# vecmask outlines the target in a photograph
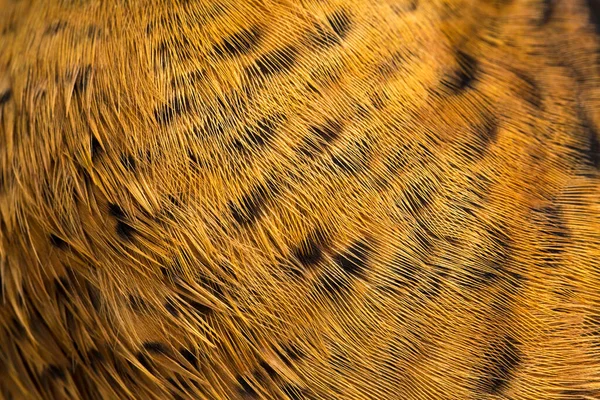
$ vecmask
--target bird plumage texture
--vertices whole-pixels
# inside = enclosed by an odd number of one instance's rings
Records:
[[[596,0],[43,0],[0,0],[0,399],[600,399],[600,2]]]

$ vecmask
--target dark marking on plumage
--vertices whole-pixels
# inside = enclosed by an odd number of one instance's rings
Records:
[[[398,71],[401,65],[405,61],[405,57],[401,52],[396,52],[384,62],[377,67],[377,73],[386,79],[390,79],[394,77],[394,76]]]
[[[309,127],[309,131],[313,136],[318,138],[326,143],[330,143],[339,137],[343,129],[342,124],[336,121],[332,120],[327,120],[322,124]]]
[[[540,231],[547,239],[541,241],[538,248],[543,264],[550,267],[555,267],[561,260],[570,237],[570,233],[562,218],[562,214],[558,205],[552,204],[551,205],[533,209],[534,214],[539,222]]]
[[[92,73],[92,65],[86,65],[78,70],[73,89],[76,94],[80,94],[86,90],[89,84],[90,77]]]
[[[11,99],[12,95],[12,89],[8,88],[10,89],[5,90],[4,92],[0,93],[0,106],[4,105],[6,103]]]
[[[536,208],[535,207],[534,212],[540,213],[544,218],[546,223],[542,227],[541,232],[560,238],[564,240],[570,237],[569,231],[562,218],[562,214],[561,210],[559,206],[555,204],[550,204],[552,205]]]
[[[124,219],[125,217],[125,213],[121,207],[116,204],[112,203],[108,203],[108,207],[109,215],[118,219]]]
[[[409,12],[413,12],[417,10],[419,5],[419,0],[411,0],[407,2],[406,3],[402,2],[398,4],[393,4],[392,6],[392,10],[398,15]]]
[[[101,36],[102,32],[102,30],[99,26],[92,24],[87,27],[86,32],[88,38],[91,39],[95,39]]]
[[[177,318],[179,315],[179,311],[176,306],[176,305],[173,300],[169,299],[165,304],[165,307],[168,312],[174,317]]]
[[[25,335],[26,331],[25,327],[23,325],[20,321],[20,320],[15,317],[12,317],[11,320],[10,327],[12,328],[11,330],[13,334],[16,339],[20,339]]]
[[[157,60],[158,60],[158,64],[162,69],[166,69],[169,64],[171,60],[171,53],[170,49],[171,45],[165,40],[158,45],[157,52],[158,55]]]
[[[88,294],[91,304],[95,311],[98,312],[100,311],[102,299],[100,291],[96,286],[92,284],[88,281],[85,281],[86,290]]]
[[[496,261],[496,268],[502,268],[501,264],[505,264],[508,258],[512,252],[512,242],[510,237],[507,232],[507,228],[502,224],[498,226],[488,226],[486,230],[490,241],[492,250],[495,250],[500,258],[491,259],[489,262]]]
[[[153,371],[153,367],[152,366],[151,361],[148,356],[141,352],[137,352],[135,356],[139,363],[147,370],[151,372]]]
[[[256,397],[258,394],[254,388],[253,388],[245,377],[241,376],[237,377],[237,382],[240,388],[241,393],[248,396]]]
[[[241,225],[247,225],[256,221],[259,217],[269,198],[274,196],[278,191],[277,187],[271,180],[258,185],[240,199],[239,205],[231,202],[229,207],[233,217],[236,222]]]
[[[312,158],[319,153],[331,143],[339,137],[343,129],[342,123],[329,119],[319,125],[313,125],[308,128],[309,134],[303,141],[299,149],[300,154]]]
[[[197,154],[196,154],[190,149],[188,149],[188,156],[192,168],[197,171],[201,170],[205,165],[205,163],[201,161]]]
[[[335,34],[332,30],[326,28],[319,24],[315,24],[315,32],[310,34],[309,40],[313,41],[316,45],[322,48],[328,48],[341,43],[340,37]]]
[[[515,71],[515,73],[520,82],[519,81],[518,87],[517,94],[534,108],[538,109],[542,107],[543,101],[542,94],[538,84],[532,77],[521,71]]]
[[[88,365],[93,369],[98,368],[105,362],[105,358],[102,353],[98,350],[96,349],[91,349],[87,354]]]
[[[286,72],[293,68],[297,61],[298,53],[297,48],[290,46],[283,46],[285,47],[270,51],[258,57],[252,65],[248,67],[247,72],[250,77],[269,77],[269,76]]]
[[[276,351],[280,359],[290,368],[296,360],[297,361],[306,356],[306,354],[297,346],[293,344],[288,344],[281,349]]]
[[[348,275],[352,277],[363,277],[366,270],[371,250],[369,245],[363,240],[359,240],[352,244],[349,248],[333,257],[333,261]]]
[[[189,350],[185,348],[181,348],[179,351],[183,358],[188,362],[195,368],[197,369],[199,365],[198,362],[198,357],[193,353]]]
[[[54,35],[61,31],[65,29],[67,25],[65,21],[55,21],[48,26],[44,33],[44,35]]]
[[[331,355],[331,364],[334,370],[341,375],[344,376],[347,372],[350,367],[351,363],[346,353],[336,346]]]
[[[157,107],[154,111],[154,115],[155,119],[159,124],[164,125],[170,124],[174,118],[182,114],[190,108],[190,100],[186,97],[177,96],[168,103]]]
[[[169,351],[168,347],[164,344],[160,342],[152,341],[148,342],[144,342],[143,344],[143,348],[149,353],[154,354],[160,354],[165,355],[169,353]]]
[[[92,161],[95,162],[102,154],[104,150],[102,146],[96,137],[92,136],[90,148]]]
[[[418,213],[430,204],[433,198],[436,193],[436,189],[428,182],[424,180],[417,180],[419,181],[409,183],[402,193],[402,197],[396,202],[397,207],[404,211],[408,210],[413,215]]]
[[[482,123],[475,127],[475,130],[480,143],[482,144],[482,149],[486,149],[490,144],[495,142],[498,136],[499,124],[498,119],[492,114],[488,114]]]
[[[135,172],[137,169],[137,164],[135,158],[130,154],[122,154],[120,157],[120,161],[123,166],[127,171],[131,172]]]
[[[343,9],[341,9],[334,12],[327,17],[327,21],[331,26],[336,35],[342,39],[344,39],[350,31],[352,27],[352,21],[347,11]]]
[[[442,85],[449,89],[454,93],[459,93],[472,86],[475,80],[479,66],[478,61],[471,55],[464,52],[465,51],[458,50],[456,56],[457,68],[442,79]]]
[[[265,361],[261,361],[260,366],[261,369],[265,372],[266,372],[267,376],[273,380],[278,376],[277,372],[269,363]]]
[[[543,26],[547,24],[551,19],[554,13],[556,5],[556,0],[542,0],[542,10],[541,17],[539,23],[540,26]]]
[[[308,268],[315,266],[323,259],[323,247],[326,241],[326,235],[320,230],[316,230],[316,231],[304,238],[298,246],[291,251],[293,258],[299,262],[303,267]]]
[[[589,20],[591,24],[595,27],[596,33],[598,35],[600,35],[600,1],[596,0],[586,0],[587,6],[589,10]]]
[[[186,301],[193,309],[195,311],[199,314],[203,316],[210,315],[213,311],[213,309],[208,306],[196,301],[188,299]]]
[[[423,295],[426,300],[430,301],[434,301],[440,292],[442,287],[442,283],[441,278],[435,274],[430,273],[427,280],[425,282],[419,289],[419,292]]]
[[[50,242],[53,246],[63,250],[67,248],[68,246],[67,242],[65,241],[61,238],[54,234],[50,234],[49,238]]]
[[[417,245],[413,247],[413,251],[419,255],[423,259],[427,258],[430,254],[433,249],[434,245],[434,240],[435,238],[431,231],[423,224],[419,224],[411,233],[410,237],[414,242]]]
[[[332,163],[343,171],[347,173],[353,173],[357,169],[354,163],[350,160],[342,155],[333,155],[332,158]]]
[[[57,380],[65,381],[66,379],[66,373],[65,369],[56,365],[52,364],[45,369],[44,374],[45,375],[49,377],[50,379]]]
[[[119,237],[124,240],[129,241],[133,241],[136,231],[132,226],[127,223],[123,221],[118,221],[116,225],[116,232]]]
[[[221,283],[214,279],[210,279],[204,276],[200,276],[197,280],[200,285],[205,289],[213,296],[222,301],[225,299],[224,287]]]
[[[262,37],[262,33],[257,26],[253,26],[247,30],[243,30],[227,37],[220,43],[214,46],[213,48],[216,54],[220,57],[228,56],[233,57],[251,52],[259,43]]]
[[[250,149],[259,150],[269,143],[275,134],[275,130],[284,118],[283,115],[278,114],[269,117],[265,117],[261,119],[255,124],[244,129],[243,136],[234,142],[234,146],[239,150],[243,150]]]
[[[493,395],[499,395],[508,387],[510,382],[521,362],[521,353],[518,347],[518,342],[510,336],[505,336],[498,342],[490,346],[481,370],[482,375],[479,381],[479,388],[482,392]]]
[[[69,297],[69,293],[71,290],[71,285],[69,281],[64,277],[54,278],[54,288],[56,297],[59,302],[68,302],[70,298]]]
[[[138,296],[133,295],[129,295],[128,297],[129,303],[130,308],[134,311],[137,312],[143,312],[148,310],[148,306],[144,299]]]
[[[330,298],[334,299],[343,292],[347,291],[351,284],[344,273],[343,273],[337,269],[331,270],[325,270],[321,276],[319,280],[317,285],[318,289],[323,290]]]

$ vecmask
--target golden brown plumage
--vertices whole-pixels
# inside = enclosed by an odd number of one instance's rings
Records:
[[[600,21],[598,0],[278,0],[168,1],[0,0],[0,398],[11,399],[585,399],[600,398]]]

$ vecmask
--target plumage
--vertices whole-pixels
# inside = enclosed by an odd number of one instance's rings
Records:
[[[0,0],[0,399],[600,399],[600,45],[598,0],[133,0],[116,2],[93,0]]]

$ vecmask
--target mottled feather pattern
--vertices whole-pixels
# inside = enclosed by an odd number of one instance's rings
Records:
[[[165,0],[100,1],[96,0],[0,0],[0,399],[596,399],[600,394],[600,6],[599,0]]]

